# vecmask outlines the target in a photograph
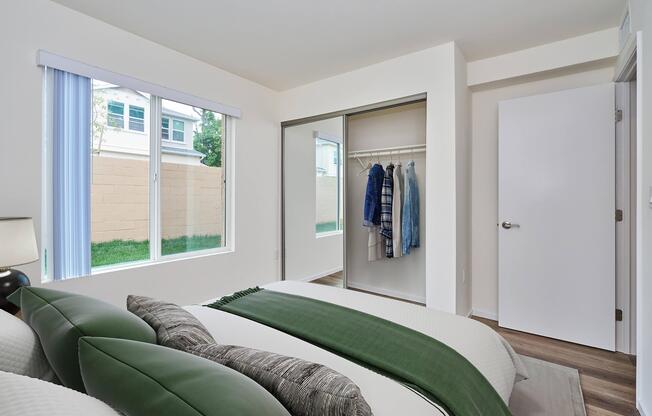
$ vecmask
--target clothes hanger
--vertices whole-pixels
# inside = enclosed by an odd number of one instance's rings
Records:
[[[364,169],[365,167],[364,163],[363,163],[358,154],[356,154],[355,157],[356,161],[357,160],[361,167],[362,168]]]
[[[362,174],[371,169],[372,165],[371,160],[371,156],[368,162],[366,168],[362,162],[361,162],[359,158],[358,159],[359,163],[360,162],[362,168],[363,168],[360,172],[359,170],[358,176],[362,175]]]

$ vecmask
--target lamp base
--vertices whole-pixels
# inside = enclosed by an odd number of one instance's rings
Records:
[[[30,282],[27,276],[21,271],[14,269],[0,269],[0,309],[4,310],[14,316],[20,309],[5,298],[23,286],[30,286]]]

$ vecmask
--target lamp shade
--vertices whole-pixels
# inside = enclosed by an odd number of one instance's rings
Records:
[[[0,268],[7,268],[14,266],[30,263],[35,261],[39,258],[32,218],[16,218],[0,217]]]

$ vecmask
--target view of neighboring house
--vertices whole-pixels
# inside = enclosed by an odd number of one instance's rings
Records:
[[[131,89],[105,84],[95,84],[93,90],[93,150],[96,155],[132,159],[145,159],[149,157],[150,150],[149,141],[149,95]],[[193,138],[194,124],[200,120],[195,114],[188,114],[166,107],[164,100],[162,109],[161,128],[161,161],[180,164],[199,165],[205,155],[193,149]]]
[[[339,151],[340,153],[340,144],[333,141],[317,138],[316,141],[316,172],[317,176],[321,176],[338,177],[338,170],[341,165]]]

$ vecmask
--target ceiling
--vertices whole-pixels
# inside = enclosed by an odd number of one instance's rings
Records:
[[[277,90],[283,90],[453,40],[457,41],[468,61],[475,60],[617,26],[626,0],[326,0],[146,0],[53,0],[58,3],[210,64]]]

